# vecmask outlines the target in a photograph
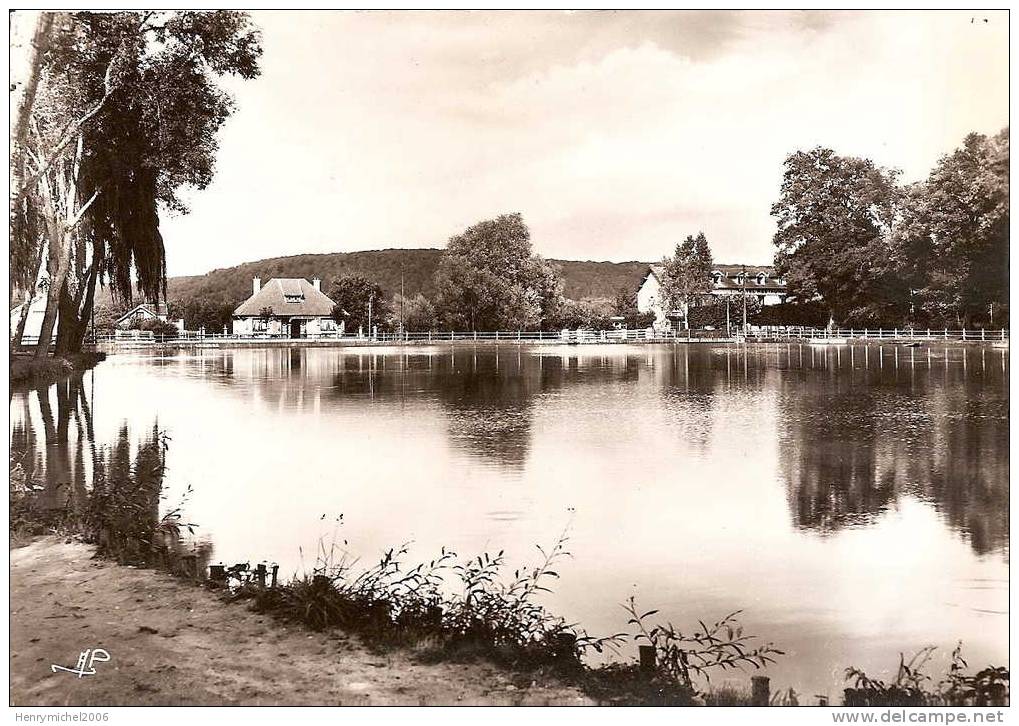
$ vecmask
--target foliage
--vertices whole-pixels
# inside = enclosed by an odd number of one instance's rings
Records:
[[[184,320],[185,330],[199,330],[203,328],[208,332],[220,332],[225,326],[229,331],[232,321],[232,314],[236,306],[211,299],[201,298],[180,298],[170,302],[167,307],[169,316],[173,319]]]
[[[563,304],[561,278],[557,269],[547,261],[532,254],[529,229],[518,212],[477,223],[449,241],[435,274],[437,294],[436,307],[442,323],[450,329],[469,330],[519,330],[550,329],[550,323],[559,316]]]
[[[1007,127],[992,137],[970,133],[960,148],[940,159],[926,180],[902,187],[897,184],[898,171],[881,169],[866,159],[840,156],[825,148],[795,152],[786,159],[780,198],[771,208],[779,226],[774,238],[777,271],[786,277],[791,294],[799,301],[820,301],[841,325],[868,327],[913,325],[919,327],[999,326],[1007,324],[1009,209],[1009,131]]]
[[[78,12],[44,16],[50,21],[45,37],[39,38],[39,85],[30,109],[32,135],[27,139],[26,154],[34,162],[17,190],[12,191],[12,264],[17,283],[27,285],[42,273],[48,288],[42,339],[48,341],[60,304],[58,351],[79,349],[93,305],[97,281],[105,278],[115,295],[130,302],[136,286],[147,299],[165,298],[166,273],[165,250],[159,230],[159,208],[186,212],[178,192],[185,187],[204,188],[211,181],[218,144],[216,134],[233,109],[233,100],[218,84],[225,74],[249,78],[258,76],[259,38],[245,14],[229,11],[203,12],[115,12],[103,13]],[[45,245],[48,250],[45,261],[40,252]],[[36,355],[46,354],[42,342]]]
[[[617,288],[613,302],[612,315],[618,317],[622,317],[625,327],[629,329],[643,329],[649,327],[654,323],[655,315],[652,311],[643,313],[638,310],[637,303],[637,288],[629,288],[624,286]]]
[[[423,332],[435,330],[437,321],[435,306],[426,298],[421,293],[417,293],[414,297],[405,297],[395,295],[390,305],[390,316],[389,327],[395,330],[399,330],[402,324],[403,329],[410,332]]]
[[[788,326],[825,327],[829,321],[829,313],[819,301],[800,301],[798,302],[787,302],[762,307],[759,312],[752,316],[752,323],[761,326]]]
[[[701,297],[708,294],[712,290],[711,275],[713,266],[712,255],[704,233],[700,231],[697,236],[687,236],[684,241],[676,246],[673,256],[663,259],[663,270],[660,295],[662,307],[666,310],[681,310],[685,311]]]
[[[501,578],[506,565],[503,552],[464,559],[444,548],[431,562],[408,567],[404,561],[408,553],[407,545],[386,551],[376,565],[360,570],[346,551],[338,551],[335,539],[328,548],[321,541],[312,573],[266,591],[239,583],[234,596],[254,599],[255,607],[284,619],[299,621],[317,630],[338,626],[378,644],[427,644],[432,657],[467,657],[481,655],[515,667],[557,666],[576,670],[581,654],[589,650],[600,651],[620,637],[594,638],[546,611],[534,598],[548,590],[546,583],[559,576],[553,568],[557,561],[567,556],[564,534],[549,551],[538,548],[543,558],[536,567],[516,569],[508,580]]]
[[[708,682],[713,671],[724,671],[748,666],[763,668],[774,661],[774,656],[785,655],[770,643],[751,648],[750,642],[755,636],[745,635],[737,619],[740,611],[735,611],[709,626],[702,621],[698,621],[699,628],[683,633],[671,623],[649,625],[647,621],[657,610],[640,613],[632,596],[625,607],[631,617],[628,623],[637,627],[636,640],[645,642],[654,648],[658,670],[691,692],[697,693],[700,678]]]
[[[896,225],[892,240],[897,256],[903,260],[903,273],[915,288],[914,322],[926,325],[960,325],[972,319],[988,320],[991,304],[1007,302],[1008,295],[1009,183],[1009,132],[1007,128],[992,137],[970,133],[961,148],[940,159],[928,178],[907,188],[901,206],[901,219]]]
[[[338,322],[345,322],[345,329],[349,334],[361,329],[368,333],[370,307],[371,326],[384,325],[391,312],[382,288],[377,283],[360,276],[345,276],[334,279],[328,296],[335,302],[332,317]]]
[[[849,706],[974,706],[1003,705],[1008,698],[1009,684],[1009,670],[1002,667],[988,667],[973,675],[965,673],[968,665],[961,655],[961,642],[952,652],[952,660],[947,675],[937,684],[925,670],[936,649],[933,645],[922,648],[907,661],[902,652],[894,681],[888,682],[869,677],[863,670],[852,666],[846,669],[846,680],[853,682],[853,687],[844,690],[844,705]]]
[[[179,333],[178,327],[166,321],[155,318],[150,319],[138,320],[132,323],[131,328],[151,332],[158,336],[171,337],[177,337]]]
[[[726,299],[712,298],[707,301],[691,307],[688,313],[688,324],[691,329],[703,328],[709,326],[719,330],[724,330],[726,326],[727,307]],[[768,309],[763,306],[759,298],[751,294],[743,295],[739,294],[727,296],[728,304],[728,316],[729,324],[733,330],[741,329],[743,320],[743,305],[745,296],[747,320],[748,324],[757,324],[759,318],[763,311]]]
[[[865,159],[840,156],[830,149],[818,147],[808,152],[799,151],[787,156],[779,200],[772,206],[771,213],[777,220],[777,228],[773,241],[777,249],[775,260],[778,273],[787,280],[790,293],[801,300],[823,299],[838,321],[865,321],[893,313],[902,314],[903,282],[896,272],[896,261],[887,239],[895,217],[899,191],[896,185],[897,171],[882,169]]]

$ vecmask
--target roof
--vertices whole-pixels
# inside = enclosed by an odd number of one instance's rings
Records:
[[[735,279],[745,270],[747,277],[745,285],[747,290],[766,290],[785,291],[787,287],[784,280],[776,278],[775,266],[769,265],[717,264],[712,267],[713,272],[722,272],[722,280],[715,285],[715,289],[730,289],[741,290],[744,286]],[[661,282],[664,271],[664,266],[660,264],[651,264],[649,274],[654,276]],[[761,285],[756,279],[762,273],[767,276]]]
[[[159,303],[144,303],[137,305],[126,312],[118,318],[116,322],[121,322],[133,316],[137,313],[144,313],[157,318],[161,316],[168,317],[168,308],[164,301]]]
[[[250,297],[235,310],[233,315],[239,317],[255,317],[260,315],[263,309],[269,308],[274,316],[315,316],[322,317],[330,315],[334,306],[334,302],[304,278],[273,278],[264,284],[258,292]]]

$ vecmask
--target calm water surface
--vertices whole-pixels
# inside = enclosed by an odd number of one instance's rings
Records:
[[[366,561],[407,540],[418,558],[430,559],[443,545],[464,554],[505,549],[513,565],[535,562],[535,544],[550,544],[567,528],[573,557],[558,569],[562,576],[548,607],[600,635],[626,629],[621,603],[632,594],[645,609],[657,608],[681,628],[743,608],[746,627],[789,653],[768,671],[775,689],[792,685],[812,702],[814,694],[840,695],[846,665],[889,674],[900,652],[938,644],[944,658],[960,638],[970,664],[1007,663],[1008,575],[1008,352],[995,348],[863,346],[824,349],[785,344],[744,348],[695,346],[442,347],[399,349],[270,349],[113,355],[72,391],[16,394],[11,399],[12,441],[50,479],[88,479],[86,441],[112,442],[124,421],[140,436],[157,421],[171,436],[167,506],[193,485],[185,511],[215,547],[214,561],[276,560],[286,573],[312,566],[319,538],[332,538],[337,515],[344,515],[338,537]]]

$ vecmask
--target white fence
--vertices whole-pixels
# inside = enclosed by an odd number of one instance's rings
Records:
[[[96,336],[93,342],[97,346],[117,347],[250,345],[272,345],[306,342],[334,343],[352,345],[446,342],[485,342],[569,344],[582,343],[726,342],[845,338],[854,340],[991,342],[1009,340],[1008,330],[967,329],[824,329],[801,327],[751,327],[745,335],[734,330],[730,337],[722,330],[664,331],[651,329],[609,330],[517,331],[441,331],[419,332],[381,332],[372,337],[362,336],[344,336],[333,332],[298,338],[276,337],[265,334],[250,336],[216,333],[210,335],[187,330],[176,336],[160,336],[147,331],[120,331]]]

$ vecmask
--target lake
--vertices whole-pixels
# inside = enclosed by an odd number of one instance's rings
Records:
[[[396,348],[286,348],[118,353],[71,385],[11,395],[12,448],[50,486],[90,479],[88,442],[112,443],[124,422],[140,437],[157,422],[170,436],[165,507],[173,506],[191,484],[184,512],[214,548],[213,561],[276,560],[285,575],[313,566],[318,542],[338,540],[367,563],[389,547],[410,541],[412,556],[427,561],[444,546],[465,555],[504,549],[513,565],[537,562],[536,544],[551,545],[565,529],[572,558],[563,562],[547,607],[599,635],[627,629],[622,604],[630,595],[684,629],[741,608],[745,627],[788,653],[768,670],[774,691],[791,685],[811,704],[818,693],[839,701],[846,665],[893,678],[899,652],[939,645],[933,671],[939,677],[958,639],[971,665],[1008,664],[1008,351],[987,346],[907,347],[877,344],[836,347],[772,344],[746,346],[446,346]]]

